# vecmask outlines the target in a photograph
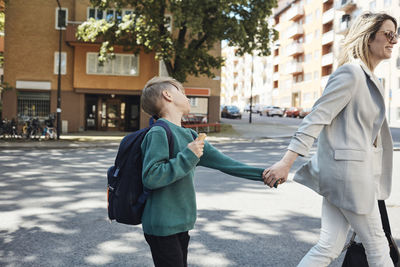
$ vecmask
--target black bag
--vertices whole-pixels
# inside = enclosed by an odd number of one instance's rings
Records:
[[[354,241],[355,237],[355,233],[354,232],[349,244],[345,248],[346,252],[342,267],[369,267],[367,260],[364,248],[362,244]],[[400,255],[399,250],[391,234],[391,231],[387,213],[386,206],[384,200],[379,200],[378,202],[381,219],[384,231],[387,238],[390,249],[390,255],[395,267],[400,267]]]
[[[150,129],[155,126],[160,126],[164,128],[167,134],[169,146],[169,157],[172,158],[174,143],[171,131],[166,122],[158,121],[149,127],[139,130],[124,137],[120,144],[114,165],[109,168],[107,172],[107,178],[108,182],[107,187],[108,215],[110,220],[115,220],[120,223],[135,225],[141,224],[141,220],[145,202],[151,191],[143,187],[142,180],[142,160],[141,145],[145,136]]]

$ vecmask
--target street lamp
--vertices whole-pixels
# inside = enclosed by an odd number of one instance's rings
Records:
[[[252,105],[253,99],[251,98],[253,98],[252,94],[253,84],[253,77],[254,65],[253,60],[254,62],[253,52],[251,55],[251,76],[250,93],[250,107],[249,122],[251,125],[252,121]]]
[[[58,72],[57,91],[57,140],[61,139],[60,138],[61,120],[61,58],[62,38],[62,25],[60,25],[60,19],[58,16],[58,21],[57,21],[59,29],[59,45]],[[56,0],[59,8],[58,13],[59,16],[61,10],[61,6],[59,0]]]

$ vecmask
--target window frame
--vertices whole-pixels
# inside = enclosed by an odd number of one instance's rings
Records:
[[[114,64],[112,64],[112,72],[110,73],[106,73],[105,70],[102,74],[97,72],[99,64],[98,63],[98,52],[87,52],[86,55],[86,75],[92,75],[113,76],[120,76],[135,77],[139,77],[140,75],[140,55],[127,54],[119,53],[115,53],[115,57],[110,61]],[[133,74],[128,74],[116,73],[115,70],[115,66],[114,61],[115,63],[117,55],[118,56],[127,57],[132,57],[132,56],[137,58],[137,70],[136,74],[132,75]],[[89,70],[89,58],[91,55],[95,55],[96,63],[95,61],[96,71],[95,73],[90,73]],[[100,67],[105,68],[106,68],[106,63]]]
[[[67,73],[67,52],[61,52],[61,75],[66,75]],[[57,51],[55,52],[54,53],[54,68],[53,68],[55,76],[56,75],[58,75],[58,66],[59,52]],[[63,62],[65,59],[65,69],[63,69]]]
[[[111,20],[107,20],[107,13],[110,11],[112,11],[114,20],[119,21],[117,20],[122,20],[122,18],[126,15],[130,15],[125,13],[129,12],[132,14],[134,10],[132,9],[125,8],[118,11],[118,9],[112,8],[105,9],[103,10],[97,7],[88,7],[87,9],[86,16],[87,20],[88,20],[93,17],[90,17],[90,10],[94,9],[95,13],[93,18],[96,20],[104,19],[107,21],[113,21]],[[102,17],[103,18],[98,18],[98,12],[99,10],[103,12]],[[121,17],[121,19],[118,18],[118,15],[122,16]]]
[[[55,29],[58,30],[66,30],[68,23],[68,8],[62,7],[61,9],[58,7],[56,7],[55,12]],[[59,10],[65,10],[66,14],[65,12],[65,27],[58,27],[59,14]]]

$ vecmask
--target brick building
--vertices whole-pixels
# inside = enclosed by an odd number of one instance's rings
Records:
[[[101,11],[90,6],[89,0],[61,0],[61,10],[58,9],[57,1],[24,0],[12,0],[6,4],[4,80],[14,87],[14,90],[5,92],[3,102],[3,118],[17,118],[20,122],[30,117],[37,117],[44,119],[57,110],[57,88],[59,48],[59,32],[61,28],[62,41],[61,58],[61,103],[63,132],[73,132],[85,130],[106,130],[132,131],[147,126],[148,116],[140,108],[140,100],[141,90],[150,78],[164,73],[161,63],[154,59],[154,53],[147,54],[143,52],[137,55],[123,51],[122,47],[115,47],[116,58],[102,66],[98,65],[97,55],[101,43],[86,43],[77,40],[75,36],[77,26],[91,17],[102,18],[122,16],[115,10]],[[217,122],[219,118],[220,80],[203,77],[189,77],[184,86],[191,101],[193,115],[207,117],[209,122]],[[220,45],[212,53],[220,55]],[[131,10],[123,9],[122,14],[128,14]],[[65,27],[59,27],[64,21],[65,16]],[[220,72],[216,71],[215,75],[219,78]]]

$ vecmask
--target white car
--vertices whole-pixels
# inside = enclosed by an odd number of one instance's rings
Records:
[[[277,116],[282,117],[284,114],[284,109],[277,106],[269,106],[265,111],[266,115],[269,116]]]

